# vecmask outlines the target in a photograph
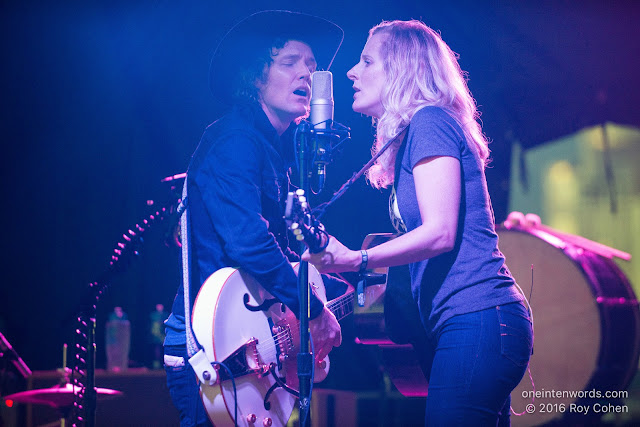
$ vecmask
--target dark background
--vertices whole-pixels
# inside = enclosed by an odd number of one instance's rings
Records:
[[[506,218],[511,144],[517,140],[527,148],[605,121],[640,126],[637,104],[640,97],[640,1],[589,2],[547,1],[470,2],[388,1],[269,2],[259,6],[228,2],[113,1],[31,2],[0,2],[1,181],[3,185],[0,305],[0,329],[32,369],[54,369],[62,364],[62,343],[71,341],[74,315],[86,286],[104,271],[122,234],[171,198],[169,186],[160,179],[184,171],[205,127],[223,112],[207,91],[208,62],[218,41],[234,22],[257,10],[286,8],[320,15],[334,21],[345,30],[345,40],[333,66],[337,120],[351,127],[353,139],[330,169],[327,189],[314,203],[324,200],[368,160],[373,133],[370,119],[351,112],[352,89],[344,73],[356,63],[370,27],[385,19],[421,19],[439,32],[460,58],[461,67],[469,73],[469,85],[482,113],[484,131],[491,140],[493,162],[486,172],[497,221]],[[98,312],[98,365],[104,366],[104,321],[114,306],[120,304],[129,315],[133,329],[131,361],[138,366],[146,362],[148,317],[157,302],[169,308],[179,281],[178,250],[163,243],[167,223],[161,222],[147,232],[137,261],[110,285]],[[327,212],[324,222],[330,232],[355,249],[368,232],[390,231],[387,215],[387,195],[360,182]]]

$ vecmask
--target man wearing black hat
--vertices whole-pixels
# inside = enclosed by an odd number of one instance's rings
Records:
[[[337,25],[318,17],[286,11],[267,11],[254,14],[240,22],[225,36],[214,54],[209,75],[211,89],[216,98],[232,106],[230,112],[207,128],[192,158],[187,175],[188,208],[191,223],[190,244],[190,300],[194,297],[203,282],[215,271],[228,266],[240,268],[258,280],[263,287],[298,315],[300,310],[297,287],[297,278],[290,264],[296,257],[290,249],[283,215],[288,186],[288,170],[295,162],[291,129],[298,119],[307,115],[309,111],[311,73],[318,67],[328,69],[342,41],[343,32]],[[181,426],[210,425],[200,399],[196,378],[186,359],[184,293],[181,285],[175,300],[172,313],[166,321],[165,363],[172,400],[180,412]],[[322,360],[341,340],[341,330],[334,315],[312,294],[310,327],[317,359]]]

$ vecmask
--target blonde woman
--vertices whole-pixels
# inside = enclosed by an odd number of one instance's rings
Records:
[[[395,21],[382,23],[371,29],[359,61],[347,74],[354,87],[353,111],[373,117],[378,125],[374,153],[408,126],[407,133],[388,149],[368,171],[368,180],[376,188],[391,187],[390,214],[401,235],[393,240],[365,251],[350,250],[332,237],[324,253],[303,256],[323,272],[361,271],[365,269],[409,264],[413,297],[419,309],[422,323],[430,340],[430,350],[424,356],[430,369],[426,414],[427,425],[504,425],[509,423],[510,393],[525,373],[532,347],[532,331],[529,313],[499,250],[493,214],[484,173],[489,151],[478,121],[478,113],[455,54],[437,33],[420,21]]]

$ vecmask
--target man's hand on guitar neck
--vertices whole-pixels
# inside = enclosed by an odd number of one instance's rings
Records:
[[[339,346],[342,340],[341,332],[341,328],[334,314],[325,306],[320,315],[309,321],[310,332],[313,341],[316,361],[320,361],[323,360],[333,348]]]

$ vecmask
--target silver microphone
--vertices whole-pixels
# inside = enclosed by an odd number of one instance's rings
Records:
[[[311,81],[310,117],[311,125],[316,129],[327,129],[327,120],[333,120],[334,114],[333,85],[332,73],[328,71],[317,71],[312,74]]]
[[[328,135],[322,135],[321,132],[330,128],[334,115],[333,84],[332,73],[328,71],[315,71],[311,77],[310,121],[314,131],[319,132],[314,135],[314,147],[318,185],[318,192],[321,191],[324,185],[326,174],[326,165],[329,161],[331,145],[331,137]]]

